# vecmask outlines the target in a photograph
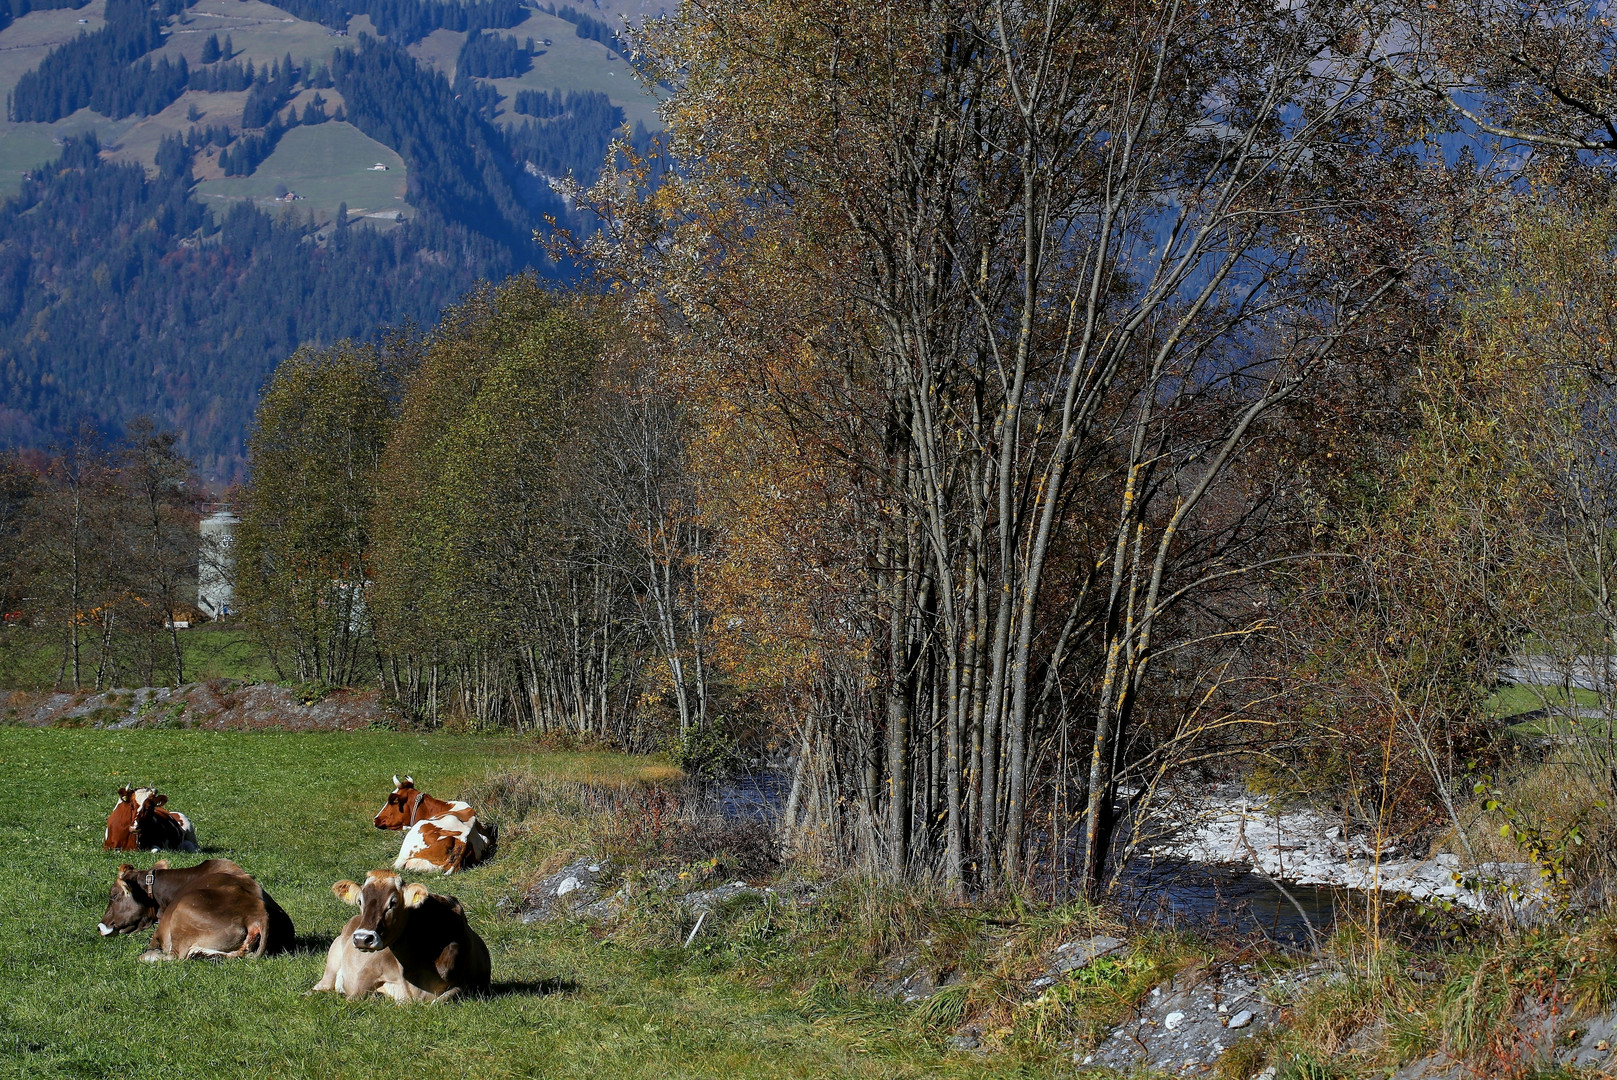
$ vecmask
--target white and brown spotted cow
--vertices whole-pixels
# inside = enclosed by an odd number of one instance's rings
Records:
[[[119,801],[108,816],[104,838],[104,848],[108,850],[170,849],[184,851],[198,851],[194,827],[185,814],[166,808],[168,797],[152,788],[137,788],[126,786],[119,789]]]
[[[472,806],[464,801],[450,802],[435,798],[415,788],[411,776],[402,780],[394,776],[395,789],[374,819],[377,829],[408,830],[393,866],[397,870],[451,874],[482,861],[491,853],[497,836],[491,826],[479,822]]]
[[[433,894],[421,883],[404,885],[396,872],[371,870],[363,886],[347,880],[333,884],[333,893],[343,902],[359,906],[360,911],[349,920],[330,947],[323,975],[310,992],[335,991],[354,1001],[378,992],[399,1002],[439,1002],[463,993],[486,993],[490,986],[491,958],[485,943],[469,926],[462,907],[456,898]]]

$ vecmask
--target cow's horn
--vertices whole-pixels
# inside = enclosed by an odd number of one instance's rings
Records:
[[[393,782],[396,788],[400,787],[401,783],[399,778],[395,773],[393,777]]]
[[[405,783],[409,785],[413,786],[413,777],[407,775],[405,778]]]

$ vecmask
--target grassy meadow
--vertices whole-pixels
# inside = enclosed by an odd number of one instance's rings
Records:
[[[171,19],[167,41],[154,56],[185,57],[191,65],[199,64],[206,37],[216,34],[221,42],[229,35],[234,51],[232,59],[261,66],[274,63],[287,54],[300,61],[326,62],[342,41],[319,23],[298,19],[285,10],[257,0],[199,0]]]
[[[499,32],[522,41],[529,37],[552,40],[553,44],[534,60],[531,70],[518,78],[489,80],[505,100],[501,121],[520,124],[525,118],[510,106],[517,92],[524,89],[551,90],[592,90],[602,92],[624,109],[626,121],[632,125],[637,119],[653,129],[661,125],[656,116],[657,101],[647,93],[624,61],[597,42],[578,37],[574,24],[540,11],[532,11],[524,22],[513,28]]]
[[[245,630],[234,624],[206,624],[179,632],[187,682],[223,679],[264,682],[278,679],[267,652],[253,640]],[[62,632],[57,628],[9,627],[0,630],[0,690],[42,691],[64,685],[71,689],[71,681],[58,684],[63,649]],[[96,653],[93,640],[84,646],[82,663],[86,679],[93,685]]]
[[[516,739],[375,732],[348,734],[229,733],[159,730],[118,732],[0,728],[0,843],[15,857],[1,884],[0,1077],[389,1077],[405,1073],[435,1077],[862,1077],[1050,1075],[1011,1061],[943,1054],[936,1043],[881,1011],[814,1018],[797,996],[717,972],[681,950],[615,946],[575,924],[525,925],[506,913],[501,902],[538,871],[533,841],[516,843],[492,862],[455,879],[426,878],[433,889],[458,895],[494,956],[495,995],[437,1007],[402,1007],[380,998],[353,1004],[333,995],[302,996],[320,975],[326,946],[352,911],[329,894],[330,883],[390,864],[400,838],[370,825],[395,773],[411,773],[427,791],[452,796],[500,768],[518,767],[535,776],[628,784],[670,773],[653,761],[608,753],[543,753]],[[255,875],[293,917],[302,947],[293,955],[255,961],[140,963],[147,934],[102,939],[95,932],[117,864],[151,865],[156,855],[103,852],[102,829],[118,785],[154,781],[195,821],[203,854],[169,856],[180,866],[214,855],[231,857]]]
[[[344,202],[352,215],[367,212],[404,212],[409,218],[414,212],[405,202],[406,166],[400,155],[345,122],[329,122],[317,126],[294,128],[283,136],[276,148],[250,176],[204,180],[195,191],[220,219],[228,210],[230,200],[249,199],[264,209],[279,210],[293,209],[302,215],[314,211],[323,217],[332,217]],[[275,188],[279,184],[303,197],[291,204],[275,202]],[[390,166],[387,172],[370,172],[371,166],[379,162]]]

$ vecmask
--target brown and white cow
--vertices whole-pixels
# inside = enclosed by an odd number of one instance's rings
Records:
[[[166,808],[168,797],[151,788],[135,788],[126,786],[119,789],[119,801],[108,818],[104,835],[104,849],[124,851],[146,849],[154,851],[164,848],[186,851],[198,851],[194,828],[186,815]]]
[[[108,907],[98,929],[103,936],[136,932],[156,923],[150,947],[140,958],[150,960],[260,956],[289,950],[293,946],[294,928],[288,916],[249,874],[229,859],[211,859],[191,868],[173,869],[163,860],[143,872],[128,864],[121,865],[112,887]]]
[[[323,975],[311,992],[335,991],[354,1001],[378,992],[399,1002],[439,1002],[464,993],[484,993],[490,988],[491,958],[484,941],[470,928],[461,905],[454,897],[433,894],[419,883],[404,885],[397,873],[373,869],[362,886],[348,880],[336,882],[331,889],[340,900],[360,907],[330,947]]]
[[[466,802],[440,800],[416,789],[410,776],[401,780],[394,775],[395,789],[373,821],[377,829],[408,830],[394,864],[396,870],[451,874],[482,861],[492,852],[497,834],[492,827],[478,821],[475,810]]]

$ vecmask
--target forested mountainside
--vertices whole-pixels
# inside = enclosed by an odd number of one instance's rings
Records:
[[[43,130],[58,144],[54,161],[32,167],[0,209],[0,445],[49,446],[87,422],[114,433],[140,415],[178,431],[180,448],[215,482],[238,478],[258,389],[276,363],[302,344],[369,338],[407,323],[428,323],[476,283],[527,269],[555,279],[572,271],[549,262],[533,234],[549,220],[589,228],[550,187],[557,175],[593,176],[626,118],[624,106],[600,89],[559,84],[590,64],[617,63],[624,93],[637,92],[607,23],[572,8],[531,8],[516,0],[448,4],[421,0],[290,0],[265,10],[304,30],[304,55],[261,56],[270,39],[200,33],[187,28],[216,16],[193,0],[93,0],[72,10],[79,27],[13,82],[0,141]],[[14,0],[0,14],[0,29],[47,5]],[[374,175],[363,206],[342,191],[359,170]],[[333,145],[364,165],[323,163],[319,151]],[[637,115],[633,139],[643,147],[651,138]],[[546,53],[564,54],[567,64],[544,69]],[[385,182],[397,189],[386,203],[374,192]],[[572,32],[557,50],[558,26]]]

